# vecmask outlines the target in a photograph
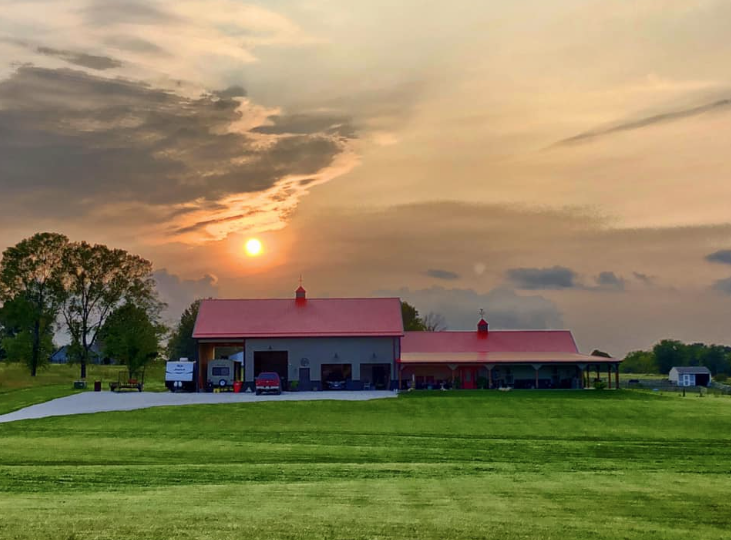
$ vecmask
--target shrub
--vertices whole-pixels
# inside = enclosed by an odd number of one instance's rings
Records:
[[[602,390],[606,389],[607,385],[603,380],[596,379],[593,384],[595,390]]]
[[[296,391],[298,390],[299,382],[297,381],[290,381],[289,385],[290,387],[290,391]]]
[[[486,377],[481,376],[477,378],[477,387],[480,389],[487,389],[488,387],[488,381]]]
[[[719,373],[713,377],[713,380],[717,382],[723,383],[727,381],[729,376],[724,373]]]

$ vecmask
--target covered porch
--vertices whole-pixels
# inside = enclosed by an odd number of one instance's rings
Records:
[[[608,389],[619,389],[619,361],[615,359],[568,353],[403,353],[397,363],[399,389],[447,389],[451,388],[466,389],[579,389],[594,388],[596,383]]]

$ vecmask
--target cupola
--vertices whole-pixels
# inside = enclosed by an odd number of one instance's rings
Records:
[[[299,281],[299,286],[296,290],[295,295],[296,301],[298,304],[302,304],[306,302],[306,291],[302,285],[302,276],[300,276]]]
[[[487,335],[488,333],[488,327],[489,327],[488,323],[484,318],[484,310],[480,308],[480,312],[479,312],[481,317],[477,325],[478,334],[483,335]]]
[[[306,298],[306,290],[300,285],[296,290],[296,299],[299,300],[305,300]]]

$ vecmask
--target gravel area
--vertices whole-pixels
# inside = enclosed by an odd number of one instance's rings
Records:
[[[257,396],[252,393],[172,393],[134,392],[114,393],[107,391],[103,392],[85,392],[35,405],[0,416],[0,423],[48,417],[114,411],[124,411],[163,406],[170,406],[281,401],[335,400],[349,401],[360,401],[396,397],[396,392],[386,391],[330,391],[285,393],[281,395],[267,395]]]

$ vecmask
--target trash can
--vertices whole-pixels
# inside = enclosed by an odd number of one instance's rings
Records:
[[[97,380],[95,381],[94,382],[94,392],[101,392],[102,386],[102,381],[98,380]]]
[[[233,389],[234,393],[240,393],[242,386],[242,382],[240,381],[234,381],[233,384]]]

